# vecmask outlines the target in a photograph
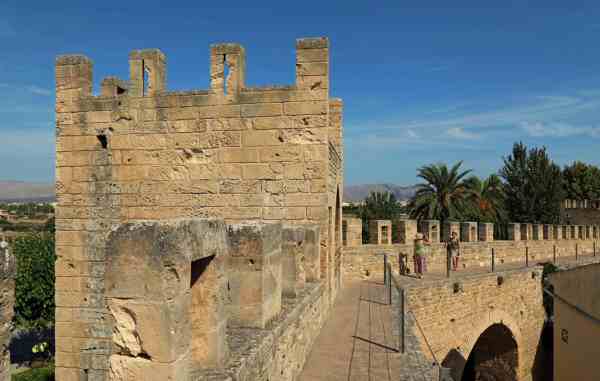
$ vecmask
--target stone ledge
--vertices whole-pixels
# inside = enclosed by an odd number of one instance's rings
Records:
[[[282,298],[282,310],[279,316],[270,322],[265,329],[241,328],[228,329],[227,338],[231,350],[229,362],[225,369],[216,369],[196,370],[191,372],[191,381],[247,381],[254,380],[252,374],[263,374],[264,369],[258,369],[259,365],[266,369],[278,360],[274,347],[280,344],[278,340],[305,319],[304,315],[309,314],[315,303],[319,303],[324,294],[324,286],[320,283],[307,283],[306,286],[296,298]],[[307,355],[316,336],[309,339],[309,344],[305,351]],[[315,321],[316,324],[322,324],[323,318],[319,321]],[[299,360],[304,365],[305,358]],[[319,309],[318,313],[323,313],[323,309]]]

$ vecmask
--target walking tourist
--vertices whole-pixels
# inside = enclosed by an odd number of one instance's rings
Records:
[[[425,241],[422,233],[417,233],[414,243],[414,254],[413,258],[414,262],[415,274],[420,277],[422,277],[423,273],[426,272],[426,256],[425,258],[427,241]]]
[[[458,264],[460,252],[460,245],[457,233],[453,231],[447,243],[446,250],[447,248],[448,263],[452,265],[452,270],[457,272],[458,268]]]

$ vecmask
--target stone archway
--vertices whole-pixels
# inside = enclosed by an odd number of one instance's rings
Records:
[[[458,332],[456,344],[460,344],[460,347],[451,348],[443,358],[442,365],[450,370],[452,377],[455,381],[466,380],[463,376],[468,361],[475,350],[480,350],[478,343],[487,330],[493,326],[498,325],[505,327],[510,336],[514,341],[516,350],[517,360],[521,357],[519,351],[522,350],[522,341],[520,328],[513,316],[502,310],[497,309],[489,312],[480,314],[472,320],[479,323],[473,326],[469,326],[469,329],[464,331],[460,330]],[[520,365],[517,361],[515,368],[516,378],[510,379],[510,381],[519,379],[520,373]],[[502,381],[505,379],[497,379]]]
[[[518,378],[518,348],[517,343],[509,328],[503,324],[496,323],[490,326],[483,332],[475,344],[465,364],[461,379],[463,381],[516,381]]]

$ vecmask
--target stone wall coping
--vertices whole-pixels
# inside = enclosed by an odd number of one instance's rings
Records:
[[[540,278],[543,270],[543,265],[532,265],[532,266],[515,269],[502,270],[493,272],[471,274],[465,273],[459,276],[453,276],[452,278],[438,279],[418,279],[408,276],[402,276],[393,270],[392,273],[392,277],[397,288],[407,291],[415,291],[435,287],[451,287],[454,283],[473,282],[477,282],[485,278],[496,278],[499,276],[508,276],[536,272]]]
[[[269,322],[265,329],[243,328],[229,328],[227,334],[231,349],[230,357],[227,366],[223,369],[205,369],[192,371],[190,381],[206,380],[210,376],[209,380],[232,380],[231,376],[235,375],[234,379],[240,379],[239,375],[248,373],[248,369],[260,364],[260,354],[268,352],[265,348],[272,347],[268,350],[271,351],[273,345],[285,330],[297,323],[303,313],[319,298],[324,296],[324,285],[320,282],[309,282],[299,296],[295,298],[282,298],[282,310],[278,317]]]

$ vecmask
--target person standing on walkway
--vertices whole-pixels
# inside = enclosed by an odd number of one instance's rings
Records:
[[[426,247],[427,243],[424,239],[423,234],[417,232],[414,244],[414,257],[413,255],[415,274],[421,278],[426,269],[426,257],[425,259],[426,251]]]
[[[458,265],[460,245],[457,235],[456,231],[453,231],[448,241],[446,246],[448,259],[448,263],[452,265],[452,271],[458,271]]]

